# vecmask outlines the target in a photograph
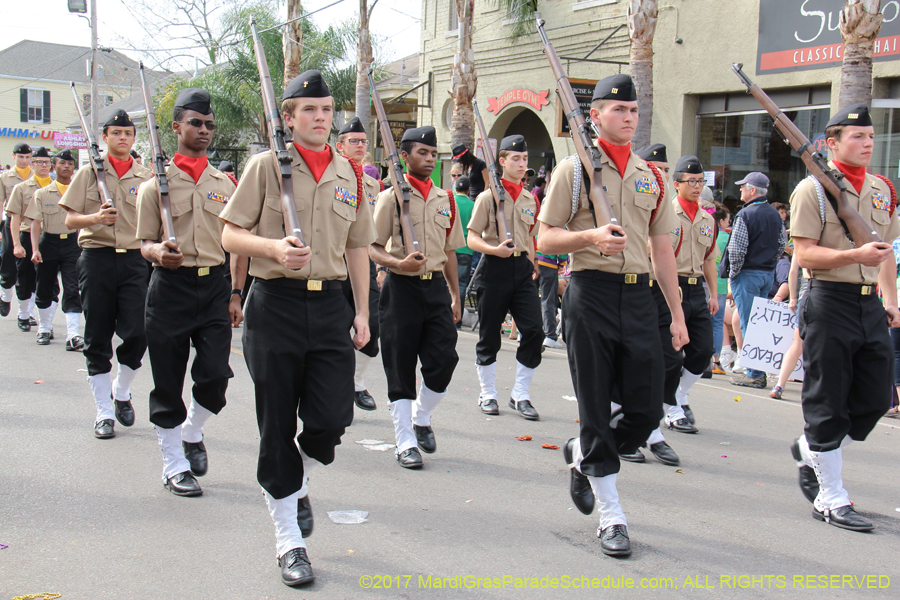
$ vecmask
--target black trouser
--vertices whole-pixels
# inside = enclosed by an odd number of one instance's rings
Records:
[[[325,282],[323,291],[307,291],[298,287],[306,282],[284,279],[265,280],[255,279],[247,299],[243,337],[244,357],[254,384],[260,441],[257,476],[261,486],[277,500],[290,495],[302,488],[304,470],[297,443],[306,455],[324,464],[332,463],[342,435],[353,419],[353,391],[354,351],[350,332],[354,313],[343,299],[340,282]],[[297,436],[297,417],[303,422],[303,431]]]
[[[373,358],[377,356],[379,351],[378,341],[379,337],[379,317],[378,319],[380,291],[377,283],[375,263],[370,260],[369,289],[369,318],[370,340],[364,347],[360,349],[361,353]],[[349,275],[346,280],[341,281],[343,292],[355,314],[355,304],[352,291]]]
[[[16,284],[17,278],[16,259],[14,255],[14,247],[13,240],[10,234],[10,219],[7,217],[2,220],[2,245],[0,245],[0,285],[5,289],[11,289]]]
[[[77,243],[77,234],[68,234],[64,240],[58,235],[42,232],[39,243],[39,247],[43,262],[37,265],[36,306],[40,309],[49,308],[52,302],[59,302],[59,278],[62,279],[63,296],[61,307],[63,313],[82,313],[82,307],[78,285],[77,262],[81,254],[81,249]]]
[[[18,232],[20,243],[25,250],[25,258],[15,258],[16,272],[17,272],[15,285],[16,291],[16,295],[19,300],[28,300],[35,293],[36,283],[36,271],[34,263],[31,260],[33,252],[30,232]]]
[[[149,265],[138,249],[130,250],[121,253],[110,247],[100,248],[84,248],[77,262],[78,281],[85,321],[84,332],[84,352],[89,376],[110,372],[113,353],[112,339],[115,334],[123,341],[116,350],[116,356],[119,363],[135,370],[139,369],[147,344],[144,328],[144,309],[147,293],[147,276]]]
[[[637,275],[638,283],[624,284],[624,276],[595,271],[574,272],[563,298],[563,333],[567,348],[570,371],[577,399],[580,419],[580,442],[584,459],[580,467],[585,475],[602,477],[620,471],[619,453],[634,453],[658,425],[662,414],[663,361],[654,301],[647,283],[647,274]],[[614,430],[610,428],[611,399],[615,388],[620,392],[623,417]]]
[[[415,368],[420,360],[423,384],[435,392],[443,392],[447,389],[458,361],[458,355],[456,351],[457,331],[452,316],[451,299],[446,281],[440,273],[434,273],[431,280],[423,280],[416,276],[405,276],[388,273],[383,284],[380,300],[382,358],[388,384],[389,401],[417,398]]]
[[[184,381],[192,342],[196,353],[191,369],[193,399],[200,405],[216,415],[226,404],[225,393],[229,379],[234,375],[229,365],[232,333],[228,308],[230,290],[223,271],[225,266],[212,267],[206,276],[198,276],[196,267],[175,269],[154,268],[147,294],[145,324],[154,388],[150,394],[150,422],[162,428],[171,429],[182,424],[188,415],[182,396]]]
[[[808,294],[800,311],[799,329],[802,340],[805,373],[802,390],[802,406],[805,423],[805,432],[811,451],[829,451],[838,448],[844,437],[849,435],[853,440],[863,441],[890,406],[894,358],[883,306],[876,295],[860,295],[859,287],[852,284],[833,284],[811,280]]]
[[[558,268],[539,265],[539,280],[544,336],[553,340],[558,340],[557,329],[557,314],[559,306],[559,283]]]
[[[543,337],[539,296],[533,278],[533,263],[526,254],[515,257],[502,258],[490,255],[483,256],[484,285],[477,289],[477,303],[480,320],[479,329],[479,339],[476,345],[476,363],[480,365],[493,364],[501,347],[501,328],[508,311],[511,315],[522,338],[517,351],[517,361],[528,368],[535,368],[540,364]]]
[[[651,292],[657,307],[658,319],[658,327],[662,350],[664,369],[663,402],[668,405],[673,406],[677,404],[675,396],[680,380],[680,376],[683,360],[681,351],[676,351],[672,344],[672,336],[670,327],[672,322],[671,312],[657,280],[651,283]]]
[[[682,307],[689,339],[689,343],[683,347],[683,365],[679,365],[677,371],[680,379],[681,367],[695,375],[701,375],[710,365],[710,361],[714,352],[714,343],[712,331],[712,317],[709,312],[709,306],[705,289],[702,283],[702,278],[697,279],[698,283],[693,285],[684,282],[685,278],[679,277],[679,286],[682,292]]]
[[[456,254],[458,269],[458,276],[460,299],[461,308],[464,307],[466,300],[466,292],[472,273],[473,254],[466,254],[457,252]]]

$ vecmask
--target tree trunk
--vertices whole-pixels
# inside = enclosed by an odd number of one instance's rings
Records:
[[[367,0],[359,0],[359,22],[358,29],[357,62],[355,107],[356,113],[366,131],[370,141],[374,141],[374,132],[370,127],[371,119],[370,92],[367,72],[373,60],[373,53],[369,31],[369,19],[371,15],[367,6]],[[375,148],[370,144],[370,149]]]
[[[872,92],[872,67],[874,42],[881,28],[883,16],[880,12],[881,0],[849,0],[840,13],[840,29],[844,43],[838,106],[839,110],[849,105],[860,102],[870,105]]]
[[[475,96],[477,87],[477,79],[474,66],[474,54],[472,46],[472,0],[454,0],[458,17],[459,27],[459,42],[451,74],[451,89],[450,94],[454,103],[454,107],[451,122],[451,146],[464,143],[475,153],[475,124],[472,100]]]
[[[302,52],[303,33],[302,28],[302,19],[287,23],[283,36],[284,70],[284,83],[285,88],[291,80],[300,74],[299,69]],[[301,0],[287,0],[287,18],[289,21],[298,17],[303,13],[301,4]]]
[[[653,112],[653,51],[652,46],[657,18],[657,0],[632,0],[628,7],[627,18],[630,40],[630,69],[637,96],[639,115],[638,125],[632,140],[632,148],[641,148],[650,144]]]

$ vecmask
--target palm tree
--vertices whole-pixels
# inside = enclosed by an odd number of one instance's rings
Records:
[[[283,82],[289,82],[300,74],[299,66],[301,61],[303,37],[303,20],[298,18],[303,14],[301,0],[287,0],[287,16],[288,22],[284,29],[283,38],[284,70]]]
[[[374,0],[367,7],[367,0],[359,0],[359,20],[357,34],[357,54],[356,77],[355,107],[356,113],[370,138],[374,140],[374,133],[370,128],[371,117],[370,100],[370,93],[367,72],[373,61],[373,51],[369,29],[369,22],[374,8],[378,1]]]
[[[653,104],[653,51],[652,46],[657,18],[657,0],[632,0],[629,4],[627,14],[628,29],[631,42],[630,53],[630,68],[636,91],[640,118],[632,142],[633,148],[641,148],[651,143],[651,135]]]
[[[451,146],[463,143],[474,150],[475,132],[474,113],[472,104],[477,88],[477,77],[475,73],[474,58],[474,53],[472,45],[472,33],[474,0],[454,0],[458,19],[458,46],[451,73],[451,95],[454,105],[451,121]]]
[[[881,13],[881,0],[848,0],[840,14],[840,29],[844,43],[843,58],[841,73],[838,109],[860,102],[871,105],[873,44],[881,28],[883,17]]]

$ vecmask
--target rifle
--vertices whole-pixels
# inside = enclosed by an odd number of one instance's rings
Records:
[[[88,149],[90,162],[96,177],[101,204],[101,206],[108,204],[111,208],[115,208],[112,196],[109,190],[106,180],[106,173],[104,163],[99,150],[99,146],[86,120],[81,101],[76,90],[74,82],[70,82],[71,87],[83,132],[88,142]]]
[[[281,203],[284,221],[285,232],[299,239],[301,246],[305,245],[298,217],[294,198],[291,172],[292,166],[292,159],[287,149],[284,128],[281,117],[280,108],[276,103],[273,86],[265,53],[258,34],[255,19],[251,17],[250,22],[255,56],[260,77],[261,92],[272,154],[276,172],[280,173],[279,181],[281,194]]]
[[[593,142],[591,131],[599,137],[599,130],[594,123],[587,123],[582,110],[575,96],[559,58],[544,28],[544,20],[536,13],[537,28],[543,44],[543,49],[557,83],[557,91],[570,128],[572,138],[575,143],[576,152],[582,165],[586,170],[590,184],[588,196],[590,210],[595,227],[606,224],[619,225],[606,196],[602,183],[602,168],[600,151]],[[620,233],[613,231],[614,236],[621,237]]]
[[[505,190],[501,180],[501,175],[497,166],[495,158],[488,141],[488,134],[477,106],[477,102],[474,98],[472,101],[475,119],[480,131],[482,142],[482,147],[485,158],[489,160],[487,164],[490,176],[489,181],[490,188],[497,203],[496,213],[497,217],[498,238],[500,238],[500,230],[502,227],[503,235],[503,244],[512,249],[515,245],[507,223],[504,207],[505,203]]]
[[[166,158],[161,145],[158,132],[158,126],[150,95],[150,91],[146,79],[143,63],[141,62],[139,66],[143,99],[153,157],[153,170],[158,182],[159,204],[161,220],[165,239],[173,244],[176,244],[176,237],[174,231],[169,194],[169,189],[165,166]],[[171,248],[169,252],[176,253]]]
[[[376,88],[371,67],[367,70],[373,105],[376,111],[384,147],[391,164],[389,171],[393,190],[400,204],[400,214],[401,236],[404,248],[403,249],[406,254],[421,253],[418,241],[416,237],[409,209],[411,186],[405,178],[400,159],[380,96]],[[416,260],[422,260],[424,256],[417,256]]]
[[[843,173],[828,166],[826,158],[820,153],[813,151],[811,142],[806,137],[759,86],[751,81],[742,71],[743,63],[733,63],[732,68],[735,73],[748,88],[748,93],[752,94],[773,119],[776,129],[785,137],[785,141],[797,152],[809,171],[821,184],[825,190],[828,200],[837,214],[846,234],[857,247],[868,243],[882,241],[875,231],[849,203],[846,195],[847,189]]]

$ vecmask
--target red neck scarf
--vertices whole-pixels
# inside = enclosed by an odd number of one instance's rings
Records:
[[[117,159],[107,153],[107,157],[111,166],[113,167],[116,172],[119,179],[120,179],[128,172],[131,167],[133,163],[133,157],[129,156],[128,160],[124,161]]]
[[[206,156],[200,157],[188,157],[182,154],[176,153],[173,158],[174,164],[181,170],[189,175],[197,184],[200,178],[208,163],[208,159]]]
[[[432,180],[429,178],[424,181],[418,179],[411,175],[407,173],[407,178],[412,187],[413,187],[422,195],[423,199],[427,200],[428,196],[433,184]]]
[[[331,147],[326,145],[324,150],[319,152],[306,149],[293,141],[295,147],[300,154],[302,158],[309,168],[317,183],[318,183],[328,166],[332,160]]]
[[[625,171],[631,152],[631,147],[629,143],[623,146],[614,145],[598,138],[599,144],[604,153],[610,157],[619,171],[620,177],[624,178]]]
[[[861,193],[866,174],[866,168],[862,166],[858,167],[847,165],[836,160],[833,161],[836,167],[844,174],[846,178],[858,193]]]
[[[683,199],[681,196],[677,196],[680,205],[689,219],[693,222],[699,207],[699,203]]]
[[[516,184],[509,181],[505,179],[501,179],[503,185],[510,199],[511,199],[514,203],[519,196],[524,186],[520,184]]]

